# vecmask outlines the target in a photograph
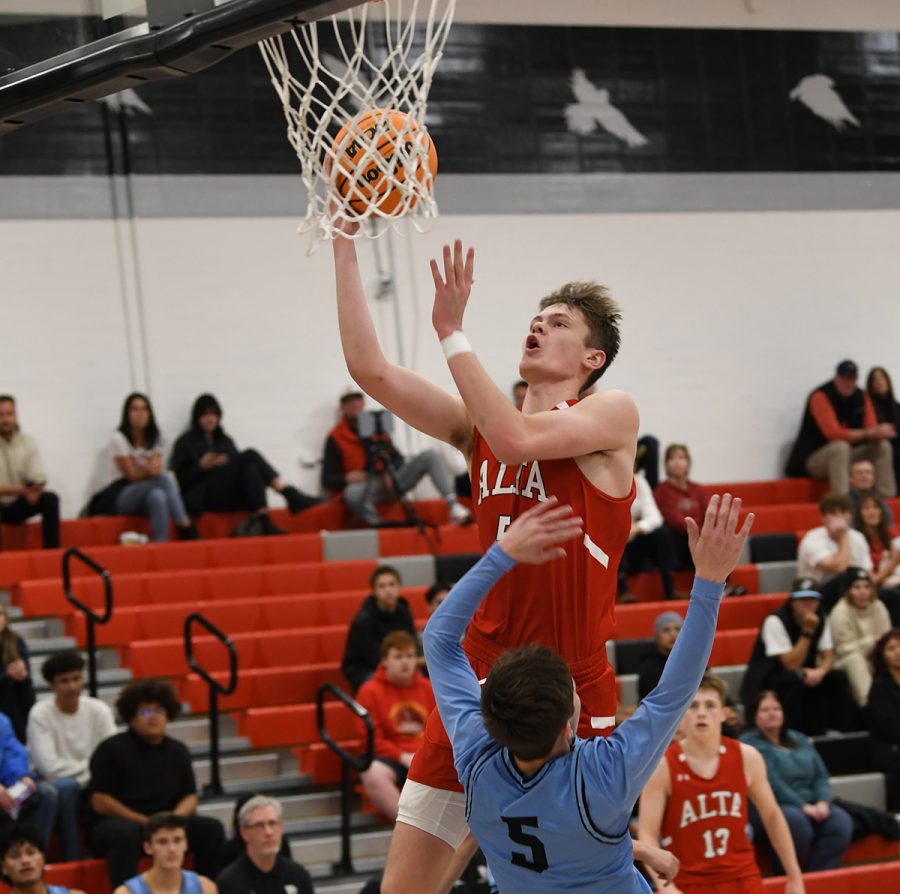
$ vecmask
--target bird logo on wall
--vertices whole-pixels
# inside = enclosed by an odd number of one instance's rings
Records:
[[[821,73],[803,77],[789,95],[789,99],[801,102],[814,114],[829,123],[837,130],[843,130],[848,123],[858,127],[860,123],[847,107],[840,95],[834,88],[834,81],[828,76]]]
[[[609,102],[609,90],[596,87],[587,77],[583,69],[577,68],[572,71],[570,82],[572,91],[577,101],[566,106],[564,112],[568,128],[579,135],[586,136],[597,130],[598,126],[633,148],[644,146],[649,143],[648,139],[635,128],[621,111]]]

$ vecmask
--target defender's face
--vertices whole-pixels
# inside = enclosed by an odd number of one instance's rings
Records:
[[[163,828],[154,833],[150,841],[144,843],[144,850],[153,860],[154,866],[165,869],[177,869],[182,866],[188,845],[187,838],[184,830],[179,828],[167,829]]]
[[[591,367],[583,365],[589,357],[600,357],[600,366],[605,357],[601,350],[588,347],[586,343],[589,333],[587,324],[579,311],[562,304],[554,304],[540,311],[533,319],[523,345],[523,352],[520,368],[520,376],[530,382],[561,380],[577,376],[583,373],[586,379]]]
[[[10,849],[3,860],[2,869],[3,874],[15,885],[24,887],[38,884],[43,876],[45,859],[40,850],[31,843],[25,842]]]
[[[686,712],[682,725],[684,735],[689,738],[706,736],[720,733],[722,724],[725,720],[725,710],[717,691],[710,689],[700,689]]]

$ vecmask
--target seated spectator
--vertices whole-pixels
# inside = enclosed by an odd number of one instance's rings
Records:
[[[236,799],[232,815],[232,837],[226,842],[222,854],[222,866],[227,867],[245,854],[247,847],[246,843],[240,833],[240,823],[239,818],[241,809],[251,798],[262,797],[257,793],[246,793],[241,795]],[[286,838],[282,837],[281,846],[279,852],[280,856],[291,858],[291,850]]]
[[[453,585],[446,581],[438,581],[429,587],[425,594],[426,611],[429,617],[434,613],[446,597]],[[424,650],[421,630],[416,635],[417,646],[419,655],[418,660],[418,667],[427,678],[428,673],[424,655]]]
[[[895,627],[881,637],[873,649],[874,676],[865,713],[866,723],[872,737],[872,766],[885,774],[886,782],[887,808],[892,811],[900,811],[900,628]]]
[[[689,480],[691,460],[688,448],[681,444],[670,444],[666,449],[664,457],[666,479],[657,486],[653,494],[664,521],[672,533],[675,550],[677,569],[692,570],[693,566],[688,545],[688,539],[685,517],[691,517],[698,526],[702,526],[708,502],[708,495],[703,487]]]
[[[511,389],[512,398],[515,408],[521,411],[523,406],[528,386],[527,382],[519,378],[513,385]]]
[[[640,796],[639,841],[650,847],[659,846],[662,840],[681,863],[674,885],[657,887],[662,891],[672,891],[678,894],[717,894],[721,892],[761,894],[763,889],[754,849],[747,836],[749,805],[753,805],[787,870],[786,894],[803,894],[803,883],[789,830],[775,800],[763,760],[754,749],[722,734],[727,687],[722,679],[706,673],[682,722],[682,740],[670,745]],[[651,879],[660,885],[655,871]]]
[[[350,624],[341,669],[355,693],[363,683],[373,675],[381,662],[381,643],[389,633],[400,630],[416,636],[414,620],[407,600],[400,595],[401,580],[399,572],[393,567],[385,565],[375,569],[370,577],[371,594],[364,600],[360,609]]]
[[[853,822],[848,813],[833,802],[828,772],[820,756],[808,738],[800,733],[787,727],[781,703],[776,692],[765,690],[759,693],[749,712],[747,726],[753,725],[741,738],[743,742],[757,749],[763,756],[775,797],[788,823],[799,863],[804,873],[838,868],[852,836]],[[781,868],[776,861],[775,873],[781,875]],[[753,826],[758,833],[762,831],[756,821]]]
[[[81,890],[48,885],[43,882],[46,861],[44,851],[45,845],[37,831],[32,827],[22,824],[14,824],[0,838],[0,874],[9,885],[10,894],[84,894]]]
[[[644,476],[636,471],[634,478],[636,492],[631,507],[632,522],[628,541],[621,559],[618,574],[618,602],[633,602],[634,598],[628,591],[627,575],[636,574],[649,564],[656,568],[660,575],[664,598],[668,600],[675,597],[673,572],[676,561],[671,531],[663,522],[663,518],[653,496],[652,491]]]
[[[821,595],[812,579],[796,579],[791,593],[783,605],[765,618],[755,644],[741,687],[741,700],[744,705],[754,703],[760,690],[774,690],[783,705],[790,726],[809,735],[822,734],[827,729],[848,730],[856,712],[845,671],[834,669],[833,641],[829,623],[821,608]]]
[[[835,667],[844,670],[847,674],[854,699],[860,707],[865,707],[872,682],[871,658],[875,642],[891,628],[891,620],[887,609],[879,598],[868,572],[855,568],[855,577],[844,596],[832,609],[829,619],[836,656]]]
[[[56,791],[58,799],[57,829],[59,833],[61,857],[64,862],[82,859],[79,824],[82,788],[90,781],[89,760],[95,749],[102,741],[116,732],[112,711],[104,701],[83,694],[85,661],[77,652],[58,652],[46,659],[42,666],[42,674],[53,693],[53,698],[40,701],[32,709],[28,717],[27,740],[34,768],[42,779]]]
[[[355,698],[368,711],[374,727],[374,758],[369,768],[360,774],[363,787],[377,809],[391,821],[396,821],[400,792],[414,754],[421,743],[427,719],[435,704],[430,682],[419,673],[417,666],[417,642],[411,635],[403,631],[396,631],[385,636],[381,648],[381,664],[373,677],[361,686]]]
[[[668,658],[683,624],[683,617],[675,611],[666,611],[657,616],[654,623],[655,646],[642,659],[639,667],[638,692],[640,702],[657,686]]]
[[[26,726],[29,713],[35,702],[35,695],[29,667],[29,653],[25,640],[10,627],[8,612],[4,604],[0,603],[0,712],[8,718],[19,741],[24,744],[26,740]]]
[[[872,403],[878,423],[894,425],[895,431],[900,432],[900,406],[894,394],[891,379],[884,367],[874,367],[868,374],[866,385],[866,392]],[[892,450],[895,479],[900,486],[900,437],[895,435],[890,441]]]
[[[865,496],[860,499],[853,526],[863,534],[868,545],[873,569],[871,576],[874,583],[880,588],[897,588],[900,584],[900,538],[891,538],[889,527],[881,499],[873,496]]]
[[[304,867],[283,854],[282,804],[275,798],[258,795],[249,799],[239,811],[238,820],[240,834],[246,845],[245,852],[221,872],[216,881],[220,894],[240,894],[290,891],[294,894],[313,894],[313,887],[310,875]]]
[[[290,513],[295,514],[322,502],[320,498],[307,495],[290,485],[285,484],[278,472],[254,449],[239,451],[235,443],[224,431],[221,424],[223,410],[212,394],[202,394],[194,402],[191,413],[191,426],[176,440],[170,460],[170,466],[176,477],[189,514],[198,516],[207,511],[249,510],[253,517],[244,525],[256,530],[241,533],[279,534],[284,532],[273,524],[268,514],[266,492],[270,487],[286,499]]]
[[[807,400],[800,429],[786,465],[786,474],[792,477],[811,477],[828,480],[831,493],[847,495],[849,487],[849,466],[852,458],[864,457],[872,461],[875,470],[877,486],[881,496],[895,496],[896,486],[890,441],[897,433],[894,424],[878,421],[870,397],[857,386],[858,368],[852,360],[844,360],[837,366],[834,378],[813,390]]]
[[[469,511],[458,502],[453,482],[438,453],[429,449],[406,460],[399,452],[388,434],[376,431],[365,437],[359,436],[359,420],[364,408],[364,395],[352,387],[340,397],[341,420],[331,431],[326,439],[322,475],[322,487],[341,498],[359,520],[370,526],[376,527],[383,523],[375,505],[376,501],[398,500],[427,475],[446,502],[451,523],[467,523],[472,520]]]
[[[59,498],[55,493],[45,489],[47,478],[35,440],[19,430],[14,396],[0,394],[0,491],[0,523],[19,524],[36,515],[41,515],[43,545],[45,549],[59,547]]]
[[[170,894],[175,891],[184,894],[216,894],[218,888],[210,879],[196,873],[183,869],[183,863],[189,844],[187,836],[187,818],[173,813],[159,813],[149,816],[143,828],[143,850],[152,860],[150,868],[145,872],[128,879],[114,890],[113,894]]]
[[[654,435],[643,435],[637,440],[636,463],[636,469],[644,473],[651,490],[655,490],[659,482],[659,441]]]
[[[820,500],[819,507],[822,524],[808,531],[799,542],[797,557],[799,577],[810,579],[816,584],[815,588],[821,595],[826,611],[830,611],[839,598],[845,593],[855,574],[851,569],[861,568],[867,571],[872,571],[872,560],[866,539],[860,532],[852,528],[851,502],[847,496],[829,493]]]
[[[889,527],[893,526],[893,515],[888,505],[881,499],[875,484],[875,472],[874,467],[870,460],[863,458],[858,458],[851,461],[849,476],[849,488],[848,495],[851,501],[853,515],[856,516],[860,499],[864,497],[871,497],[878,500],[884,512]]]
[[[88,508],[89,515],[140,514],[149,516],[151,540],[164,543],[168,538],[170,521],[175,522],[178,539],[198,539],[198,534],[186,511],[175,483],[165,472],[163,466],[163,443],[149,399],[145,395],[135,392],[128,396],[123,406],[121,422],[112,439],[111,446],[114,480],[91,498]]]
[[[92,811],[88,840],[95,855],[106,858],[113,888],[136,875],[142,840],[142,830],[152,814],[170,812],[186,818],[186,829],[197,872],[214,878],[219,868],[225,831],[217,819],[196,815],[198,801],[195,778],[188,749],[183,743],[166,735],[168,722],[178,716],[180,705],[173,688],[168,682],[153,680],[133,681],[124,687],[116,703],[118,714],[128,726],[127,730],[103,740],[90,759],[90,804]]]

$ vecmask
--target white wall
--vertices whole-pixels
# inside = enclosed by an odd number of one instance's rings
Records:
[[[476,217],[444,217],[430,234],[393,239],[406,357],[425,374],[449,386],[450,380],[430,328],[429,258],[445,240],[460,236],[478,247],[476,286],[465,328],[493,378],[505,390],[515,377],[521,342],[538,298],[569,279],[596,278],[610,286],[625,310],[623,349],[603,384],[630,390],[641,408],[642,430],[693,445],[698,480],[756,479],[776,476],[783,443],[793,438],[806,391],[831,375],[835,362],[849,355],[865,370],[878,362],[900,377],[896,356],[900,317],[895,266],[900,212]],[[326,246],[308,259],[292,219],[138,219],[136,229],[151,394],[169,441],[184,427],[193,397],[209,389],[224,403],[226,427],[241,444],[260,448],[287,476],[314,490],[319,470],[300,467],[300,457],[315,458],[332,419],[336,395],[348,381],[337,334],[330,252]],[[18,395],[22,426],[39,438],[53,486],[63,494],[65,515],[75,514],[89,492],[100,453],[117,421],[124,396],[133,387],[145,388],[140,364],[131,364],[112,222],[111,221],[0,221],[0,243],[6,248],[1,389]],[[396,355],[392,305],[381,302],[374,310],[390,354]],[[373,246],[360,246],[367,283],[376,281]]]

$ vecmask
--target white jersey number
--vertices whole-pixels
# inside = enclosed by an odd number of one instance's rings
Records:
[[[707,830],[703,832],[703,836],[705,847],[704,857],[708,859],[724,856],[727,851],[727,846],[730,833],[729,829],[725,828],[720,828],[715,830]]]

